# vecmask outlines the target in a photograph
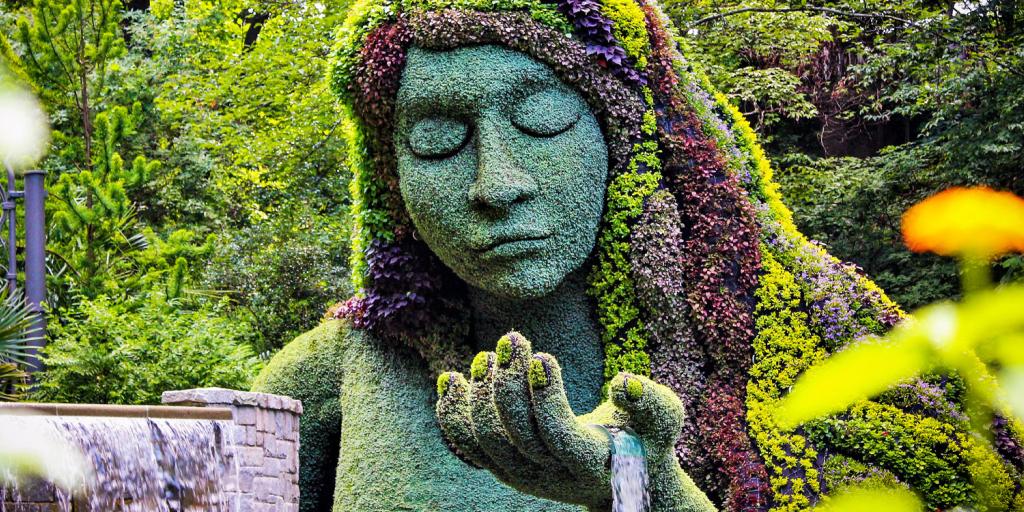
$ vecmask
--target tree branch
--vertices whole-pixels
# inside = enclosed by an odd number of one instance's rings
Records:
[[[956,37],[945,34],[935,28],[919,22],[886,13],[865,13],[853,11],[847,11],[826,7],[807,6],[803,7],[781,8],[770,8],[748,7],[718,13],[704,17],[689,23],[687,27],[692,28],[731,16],[746,13],[778,13],[811,12],[829,14],[839,17],[866,19],[886,19],[896,21],[908,26],[924,30],[950,43],[959,45],[963,42]],[[1011,64],[1007,63],[1001,59],[994,58],[993,62],[1000,67],[1017,76],[1024,77],[1024,72]]]
[[[731,16],[749,12],[758,13],[780,13],[803,12],[816,12],[830,14],[841,17],[879,19],[888,19],[896,21],[912,26],[919,27],[920,25],[915,21],[884,13],[864,13],[852,11],[846,11],[825,7],[806,6],[804,7],[782,8],[765,8],[751,7],[743,8],[717,13],[697,20],[688,24],[691,27],[706,24],[716,20]]]

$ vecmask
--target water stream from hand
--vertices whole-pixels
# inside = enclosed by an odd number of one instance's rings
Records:
[[[639,438],[630,431],[608,428],[612,444],[611,467],[611,479],[613,503],[612,512],[647,512],[650,508],[650,497],[648,488],[649,480],[646,463],[646,455],[644,447]]]

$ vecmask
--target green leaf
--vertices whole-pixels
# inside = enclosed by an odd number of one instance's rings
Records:
[[[923,511],[923,504],[915,494],[903,488],[872,488],[855,488],[845,491],[814,508],[815,512],[919,512]]]
[[[793,428],[811,419],[842,411],[855,403],[880,393],[895,384],[926,371],[932,367],[931,352],[927,343],[919,337],[913,337],[909,329],[903,328],[897,338],[867,340],[835,355],[820,365],[810,368],[801,376],[775,412],[776,419],[783,428]]]

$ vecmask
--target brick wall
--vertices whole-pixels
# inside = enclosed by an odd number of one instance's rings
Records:
[[[298,476],[299,421],[302,412],[301,402],[290,398],[276,395],[238,391],[216,388],[195,389],[165,392],[162,397],[163,404],[230,408],[234,411],[233,431],[238,467],[237,477],[229,472],[225,479],[225,492],[239,505],[237,512],[298,512],[299,497]],[[233,468],[235,462],[229,458],[227,468]]]

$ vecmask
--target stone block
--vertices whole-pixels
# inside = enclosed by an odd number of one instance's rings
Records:
[[[259,432],[275,434],[276,429],[276,424],[274,418],[276,411],[263,409],[258,412],[257,416],[256,427]]]
[[[238,474],[238,488],[241,493],[249,493],[253,492],[254,481],[257,471],[255,468],[240,468]]]
[[[233,406],[248,406],[266,409],[289,411],[298,415],[302,415],[302,405],[300,401],[285,396],[217,388],[199,388],[195,389],[167,391],[162,394],[162,403],[172,405],[210,405]]]
[[[283,438],[292,441],[297,441],[299,437],[299,423],[296,417],[293,421],[293,426],[294,427],[283,433]]]
[[[284,471],[290,474],[297,473],[298,469],[298,451],[297,447],[293,443],[292,448],[286,455],[284,462]]]
[[[256,477],[254,481],[255,495],[256,500],[263,503],[273,502],[273,496],[281,497],[282,492],[281,485],[282,483],[280,479],[271,477]]]
[[[265,457],[263,466],[262,466],[260,474],[264,476],[279,478],[285,473],[285,467],[283,459],[272,458],[270,457]]]
[[[286,459],[289,453],[294,450],[294,443],[290,441],[282,439],[274,439],[266,438],[264,445],[264,456],[279,459]]]
[[[256,408],[247,406],[241,406],[236,408],[235,409],[234,420],[237,425],[255,425],[258,410]]]
[[[256,501],[255,502],[255,497],[251,494],[244,494],[239,497],[238,502],[239,506],[237,512],[253,512]]]
[[[250,426],[240,427],[235,439],[237,444],[243,446],[248,446],[250,447],[262,445],[262,434],[259,433],[254,425]]]
[[[240,466],[245,467],[261,467],[264,463],[264,451],[263,447],[257,446],[249,447],[247,446],[237,447],[239,462]]]

